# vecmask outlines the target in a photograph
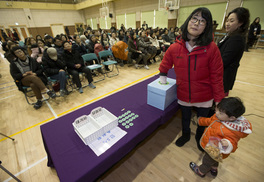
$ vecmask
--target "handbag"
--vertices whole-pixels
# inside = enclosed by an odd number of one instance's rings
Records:
[[[58,82],[55,82],[52,86],[54,91],[56,92],[60,91],[60,82],[56,81]]]

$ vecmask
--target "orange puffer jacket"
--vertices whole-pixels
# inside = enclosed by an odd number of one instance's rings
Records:
[[[213,136],[218,138],[221,139],[228,139],[231,143],[233,146],[232,154],[234,152],[235,152],[238,147],[238,142],[241,138],[245,138],[248,134],[247,134],[243,132],[232,130],[226,127],[223,123],[219,121],[215,114],[210,118],[200,117],[198,121],[198,124],[201,126],[207,126],[200,140],[200,144],[203,149],[205,149],[206,144],[209,142],[209,137]],[[228,157],[230,155],[228,154],[223,154],[223,159]],[[248,121],[247,121],[250,126],[250,130],[252,130],[252,126],[250,122]]]

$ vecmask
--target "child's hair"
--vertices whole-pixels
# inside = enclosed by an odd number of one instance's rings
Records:
[[[240,117],[241,115],[245,113],[245,105],[244,107],[243,103],[240,98],[236,97],[229,97],[227,98],[223,98],[219,103],[217,106],[217,107],[219,110],[219,111],[223,112],[230,117],[233,116],[236,118]]]

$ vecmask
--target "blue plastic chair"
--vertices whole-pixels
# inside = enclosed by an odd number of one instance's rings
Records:
[[[117,61],[115,61],[115,59],[111,51],[107,50],[103,50],[105,51],[102,51],[98,53],[99,55],[99,57],[101,61],[104,66],[111,66],[112,64],[112,69],[109,70],[111,71],[106,71],[106,73],[107,77],[111,77],[119,75],[119,71],[117,65]],[[115,67],[117,71],[117,73],[116,74],[108,75],[109,72],[113,72]],[[106,57],[107,59],[107,61],[103,61],[105,60],[101,59]]]
[[[99,62],[97,57],[95,53],[87,53],[89,54],[82,55],[82,57],[85,63],[92,63],[91,65],[87,66],[85,66],[91,70],[96,70],[103,75],[103,78],[102,79],[98,79],[94,81],[94,83],[104,80],[105,80],[105,75],[102,70],[102,65],[98,64],[93,64],[93,60],[97,61],[98,62]]]

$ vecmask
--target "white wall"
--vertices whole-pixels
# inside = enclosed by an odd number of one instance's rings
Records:
[[[73,25],[76,23],[82,23],[86,24],[85,19],[84,21],[83,13],[82,11],[70,10],[39,10],[19,9],[0,9],[0,25],[1,25],[7,28],[10,25],[15,25],[16,21],[20,25],[25,25],[28,27],[50,27],[50,24],[57,24],[61,23],[64,25]],[[30,16],[32,20],[29,20],[28,16]]]

